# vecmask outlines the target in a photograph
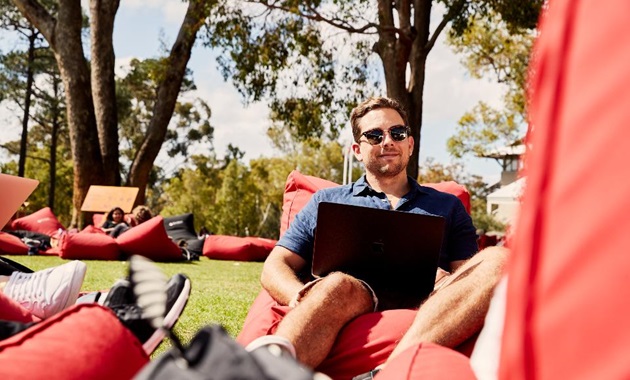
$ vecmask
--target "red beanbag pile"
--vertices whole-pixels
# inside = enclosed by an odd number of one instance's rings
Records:
[[[45,207],[31,214],[14,220],[11,226],[13,230],[23,230],[32,231],[51,236],[58,232],[59,229],[65,230],[65,229],[49,207]]]
[[[203,255],[211,259],[245,261],[264,261],[275,245],[277,241],[272,239],[268,239],[257,237],[242,237],[222,235],[211,235],[206,237],[203,248]]]

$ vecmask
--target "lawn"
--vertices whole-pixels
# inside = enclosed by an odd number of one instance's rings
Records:
[[[249,307],[260,290],[259,279],[263,263],[210,260],[203,257],[198,261],[187,263],[156,263],[170,276],[176,273],[184,273],[191,279],[192,287],[191,296],[182,316],[176,326],[175,331],[184,342],[188,342],[197,330],[205,325],[217,323],[223,325],[231,336],[236,336],[241,329]],[[127,262],[105,261],[83,260],[88,267],[82,291],[108,289],[116,280],[125,276],[127,271]],[[10,256],[10,258],[34,270],[46,268],[62,264],[68,261],[53,256]],[[155,354],[159,354],[165,350],[171,345],[162,344]]]

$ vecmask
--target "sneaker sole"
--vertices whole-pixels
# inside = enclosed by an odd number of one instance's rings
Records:
[[[190,294],[191,286],[190,280],[186,278],[183,288],[175,302],[165,317],[163,324],[165,329],[171,329],[175,324],[181,315],[187,303]],[[155,350],[163,340],[166,334],[163,329],[156,329],[152,336],[143,344],[144,351],[149,355],[155,351]]]

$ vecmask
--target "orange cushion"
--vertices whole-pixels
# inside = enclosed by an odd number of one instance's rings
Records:
[[[276,240],[256,237],[242,237],[223,235],[211,235],[206,237],[203,247],[203,255],[211,259],[226,260],[249,261],[264,261],[275,245]]]
[[[18,303],[4,294],[1,290],[0,293],[0,320],[11,321],[26,323],[33,322],[38,320],[38,318],[32,315],[30,311],[26,309]]]
[[[8,233],[0,232],[0,253],[12,255],[26,255],[28,251],[28,247],[23,243],[21,239],[15,236]]]
[[[121,251],[116,240],[103,232],[90,232],[91,229],[87,229],[75,234],[66,234],[61,236],[59,244],[59,256],[64,259],[73,260],[89,259],[98,260],[118,260],[121,256]]]
[[[280,235],[282,236],[299,211],[303,208],[317,190],[331,187],[340,186],[336,183],[316,177],[304,175],[295,169],[289,175],[286,182],[284,191],[280,231]]]
[[[72,307],[31,327],[24,331],[0,342],[0,379],[11,379],[43,378],[52,379],[128,379],[133,377],[149,360],[140,343],[130,331],[122,325],[115,315],[107,309],[95,304],[81,304]]]
[[[51,236],[56,233],[60,229],[65,229],[61,223],[58,220],[52,211],[49,207],[45,207],[29,215],[16,219],[12,223],[12,229],[17,230],[23,230],[32,231]]]
[[[141,255],[156,261],[178,261],[183,259],[181,250],[168,236],[164,227],[162,216],[156,216],[118,236],[116,239],[121,250],[128,255]]]
[[[531,68],[530,131],[525,164],[527,179],[520,212],[510,244],[513,250],[508,267],[507,305],[501,352],[500,379],[630,379],[628,349],[630,341],[630,287],[628,283],[630,263],[630,181],[625,177],[630,159],[630,91],[630,45],[624,36],[630,34],[630,1],[599,1],[595,7],[579,1],[558,0],[551,2],[542,24]]]

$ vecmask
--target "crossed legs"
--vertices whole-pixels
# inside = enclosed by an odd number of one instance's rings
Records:
[[[420,307],[412,325],[391,354],[390,359],[412,346],[422,342],[429,342],[452,348],[462,343],[480,330],[487,312],[494,287],[501,277],[508,250],[501,247],[490,247],[478,253],[445,280],[440,285]],[[350,321],[358,316],[372,311],[374,306],[370,293],[360,281],[342,273],[332,273],[314,285],[295,308],[287,314],[274,333],[289,340],[295,347],[298,360],[311,368],[317,367],[326,357],[330,351],[340,330]]]

